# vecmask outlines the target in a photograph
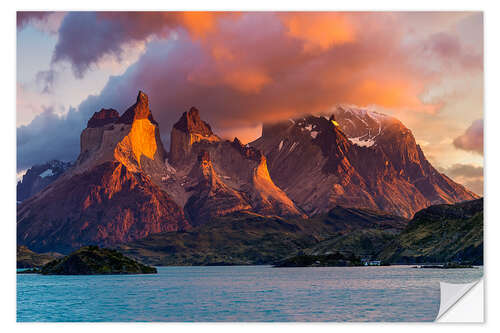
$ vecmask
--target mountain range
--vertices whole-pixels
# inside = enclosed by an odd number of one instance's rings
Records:
[[[39,192],[54,181],[68,169],[71,165],[71,163],[55,160],[39,165],[35,165],[27,170],[27,172],[23,175],[22,179],[17,186],[17,201],[21,202]]]
[[[337,107],[329,117],[307,116],[301,119],[289,120],[281,123],[263,126],[262,136],[250,144],[263,152],[268,160],[270,175],[277,185],[282,188],[289,197],[309,215],[325,212],[337,205],[348,207],[360,207],[390,212],[408,218],[412,217],[415,212],[431,205],[442,203],[454,203],[478,198],[478,196],[438,171],[428,162],[410,130],[395,118],[371,111],[355,108]]]
[[[261,138],[244,146],[236,137],[233,141],[221,139],[200,116],[200,112],[194,107],[183,113],[171,131],[169,152],[163,147],[159,127],[149,108],[149,98],[140,91],[134,104],[121,115],[114,109],[102,109],[94,114],[81,134],[80,154],[74,163],[62,165],[60,173],[52,171],[49,179],[47,170],[34,167],[28,171],[18,188],[17,235],[17,243],[39,252],[53,251],[66,253],[85,245],[113,246],[138,241],[161,234],[197,232],[218,221],[233,224],[228,219],[235,216],[260,216],[264,220],[301,220],[300,226],[339,207],[366,210],[401,216],[401,222],[413,216],[416,211],[434,204],[450,204],[478,198],[475,194],[440,173],[428,162],[409,129],[395,118],[358,108],[342,106],[335,109],[330,116],[308,116],[275,124],[264,124]]]

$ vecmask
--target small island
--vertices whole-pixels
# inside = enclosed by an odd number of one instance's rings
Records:
[[[113,249],[101,248],[94,246],[86,246],[62,258],[51,261],[35,272],[32,270],[28,273],[38,273],[44,275],[100,275],[123,274],[153,274],[157,273],[157,269],[143,264],[125,256],[121,253]]]

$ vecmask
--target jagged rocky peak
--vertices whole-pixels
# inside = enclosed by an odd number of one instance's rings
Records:
[[[136,101],[136,103],[126,110],[119,120],[119,123],[132,124],[134,120],[141,119],[149,119],[153,124],[157,125],[156,121],[155,121],[149,108],[149,99],[147,95],[143,92],[139,91]]]
[[[202,149],[198,154],[197,160],[189,174],[190,181],[186,190],[193,192],[185,206],[184,210],[191,223],[194,225],[205,223],[213,217],[226,215],[238,211],[247,210],[251,210],[252,207],[243,194],[225,184],[218,175],[214,168],[209,151]]]
[[[336,116],[336,121],[352,143],[364,147],[370,147],[376,145],[377,141],[383,136],[387,128],[392,132],[398,132],[398,134],[411,134],[411,131],[408,129],[396,118],[376,111],[349,105],[338,105],[332,111],[332,116]]]
[[[171,141],[169,161],[172,165],[177,165],[183,162],[190,154],[193,143],[205,141],[208,142],[217,142],[221,139],[213,133],[210,125],[201,119],[198,111],[199,110],[192,106],[188,112],[184,112],[178,122],[174,124],[171,134]]]
[[[265,158],[261,151],[255,148],[248,145],[243,145],[240,140],[236,137],[235,137],[231,145],[245,157],[249,159],[253,160],[257,162],[261,162],[261,160]]]
[[[159,129],[150,112],[147,95],[140,91],[136,101],[116,122],[116,112],[107,110],[98,112],[92,117],[109,123],[98,127],[88,127],[81,133],[81,152],[75,165],[40,193],[19,205],[18,212],[18,240],[19,244],[32,246],[35,250],[50,248],[68,251],[86,244],[111,245],[145,237],[152,233],[165,232],[188,228],[189,224],[184,216],[183,209],[177,203],[175,197],[163,189],[161,180],[168,172],[165,162],[165,154],[159,135]]]
[[[117,111],[112,109],[104,109],[95,113],[89,121],[89,126],[81,133],[81,151],[77,161],[78,169],[88,169],[101,163],[112,161],[118,161],[126,165],[130,171],[135,172],[144,167],[143,162],[146,157],[148,173],[158,173],[167,156],[160,138],[158,124],[154,119],[149,108],[148,96],[144,92],[139,91],[136,102],[119,117]]]
[[[210,125],[202,120],[199,115],[199,110],[192,106],[188,112],[184,112],[178,122],[174,126],[174,128],[187,133],[194,133],[199,134],[203,136],[208,136],[213,135],[212,129],[211,129]]]
[[[109,108],[111,109],[104,109],[104,108],[99,111],[94,113],[94,114],[88,122],[87,125],[88,128],[91,128],[104,126],[108,124],[115,123],[119,118],[119,114],[116,110]]]
[[[261,138],[251,143],[251,145],[257,147],[267,155],[273,150],[281,154],[287,154],[300,151],[310,151],[313,146],[320,148],[324,156],[328,158],[332,157],[337,160],[347,153],[351,149],[351,144],[346,135],[342,132],[341,127],[333,115],[328,118],[322,116],[306,115],[306,116],[273,124],[264,124]]]
[[[320,133],[333,133],[342,132],[338,122],[335,121],[335,116],[332,114],[329,119],[323,116],[308,115],[301,117],[270,124],[263,124],[262,137],[267,138],[289,136],[302,136],[309,137],[313,139],[316,139]],[[341,135],[345,136],[343,132]]]

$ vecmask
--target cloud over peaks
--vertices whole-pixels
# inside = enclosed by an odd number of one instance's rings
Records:
[[[470,73],[482,73],[482,49],[470,46],[482,29],[468,29],[467,43],[454,27],[471,13],[449,13],[433,20],[425,13],[321,13],[251,12],[229,13],[177,12],[71,12],[66,15],[58,31],[58,40],[52,56],[53,63],[69,63],[77,77],[83,77],[91,69],[99,69],[108,58],[125,59],[133,45],[140,45],[143,51],[136,62],[118,76],[112,76],[97,96],[92,96],[64,117],[53,118],[51,112],[45,112],[34,122],[22,128],[22,134],[32,138],[29,133],[37,133],[45,118],[57,124],[67,138],[46,139],[70,143],[76,148],[80,133],[91,114],[103,107],[112,107],[121,112],[132,104],[138,90],[144,90],[150,97],[152,113],[160,125],[163,140],[167,141],[172,124],[191,106],[197,106],[203,117],[223,133],[235,134],[234,128],[246,129],[246,136],[251,137],[261,123],[284,119],[308,113],[321,113],[340,103],[364,106],[373,105],[413,114],[436,114],[447,100],[442,95],[457,99],[446,83],[442,91],[428,88],[447,81],[442,79],[451,73],[453,82]],[[51,83],[50,73],[41,73],[40,82]],[[39,144],[31,138],[24,146]],[[478,25],[475,20],[468,23],[467,27]],[[69,148],[60,147],[69,154]]]

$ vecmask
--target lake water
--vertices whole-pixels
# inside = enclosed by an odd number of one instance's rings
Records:
[[[158,274],[148,275],[80,276],[67,276],[17,275],[17,321],[89,321],[93,322],[110,321],[315,321],[433,321],[438,314],[440,298],[439,282],[462,283],[475,281],[483,275],[483,268],[471,269],[416,269],[408,266],[369,267],[287,268],[273,268],[269,266],[229,266],[225,267],[158,267]]]

